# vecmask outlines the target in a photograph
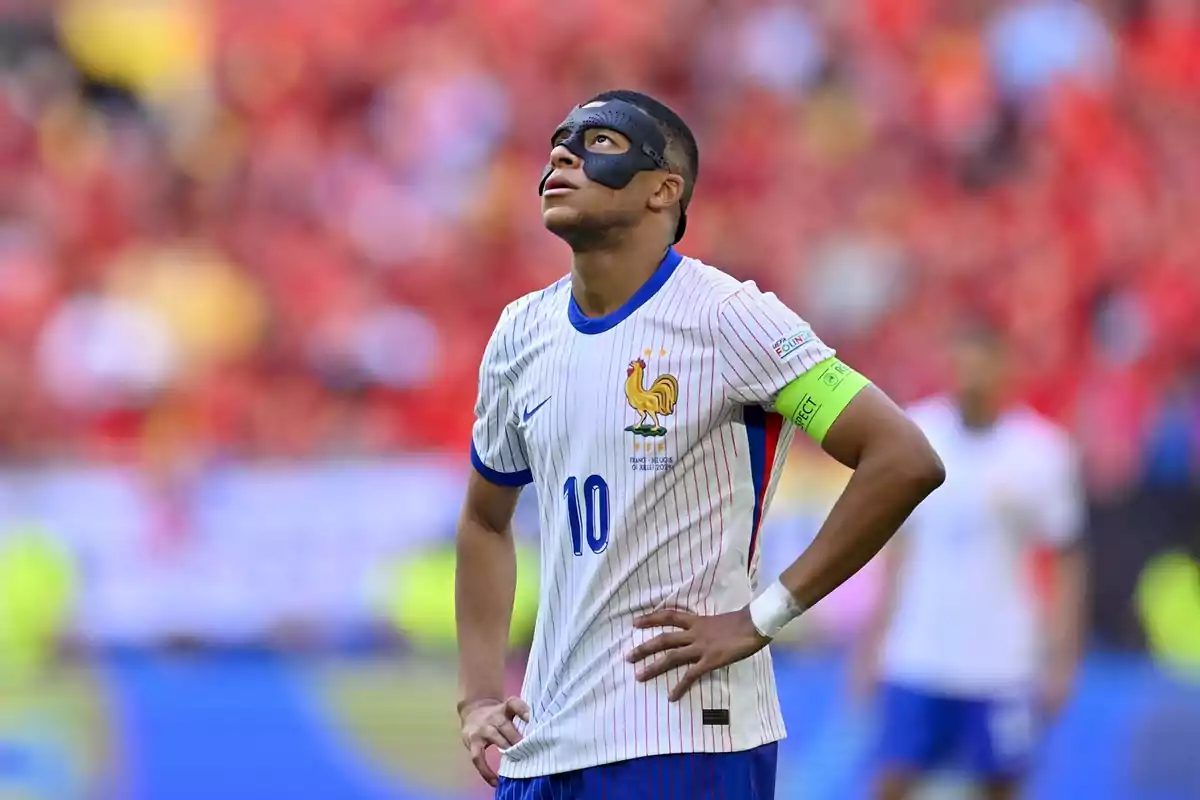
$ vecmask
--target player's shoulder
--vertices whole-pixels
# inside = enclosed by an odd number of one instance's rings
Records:
[[[1025,444],[1070,449],[1072,439],[1066,429],[1027,406],[1020,405],[1007,409],[997,422],[997,428],[1007,438]],[[955,431],[961,427],[960,412],[954,399],[948,395],[940,394],[922,399],[906,407],[906,415],[926,432]]]
[[[722,299],[736,293],[744,284],[733,276],[718,267],[708,264],[698,258],[684,257],[680,265],[679,274],[688,282],[700,289],[703,294],[715,298]]]
[[[570,275],[565,275],[553,283],[541,289],[530,292],[509,303],[502,311],[495,327],[494,338],[502,340],[513,340],[548,317],[552,309],[563,310],[570,287]]]
[[[742,319],[763,315],[776,316],[782,312],[799,317],[771,292],[763,292],[754,281],[744,281],[719,268],[693,258],[686,258],[681,266],[688,304],[694,309],[696,318],[708,321],[714,328],[724,326],[724,320],[734,317]],[[807,323],[800,319],[801,324],[807,328]]]
[[[701,301],[719,304],[737,295],[745,294],[752,295],[763,295],[753,281],[743,281],[721,269],[695,258],[684,257],[679,270],[682,278],[697,289]]]
[[[1071,437],[1066,428],[1028,406],[1017,406],[1006,412],[1001,421],[1009,435],[1026,443],[1058,448],[1065,451],[1071,449]]]
[[[515,374],[528,359],[528,354],[553,335],[554,310],[565,316],[566,299],[570,284],[568,275],[548,286],[520,297],[506,305],[496,323],[483,356],[482,367],[485,371],[497,371]]]
[[[921,428],[927,432],[943,428],[948,428],[957,424],[957,412],[955,404],[949,396],[943,395],[933,395],[917,401],[907,406],[905,410],[908,417]]]

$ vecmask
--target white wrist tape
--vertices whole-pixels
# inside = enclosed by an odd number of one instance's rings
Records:
[[[804,608],[779,581],[775,581],[758,597],[749,606],[751,618],[756,629],[762,636],[773,639],[791,621],[803,613]]]

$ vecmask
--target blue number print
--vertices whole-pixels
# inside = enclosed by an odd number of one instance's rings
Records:
[[[564,485],[564,493],[566,497],[569,522],[571,530],[574,555],[582,556],[582,547],[581,518],[576,488],[578,480],[574,477],[569,477]]]
[[[594,553],[600,554],[607,548],[609,533],[609,494],[606,482],[599,475],[592,475],[585,482],[584,489],[587,506],[587,535],[588,543]]]
[[[602,553],[607,547],[609,537],[610,523],[609,490],[604,478],[594,474],[584,481],[584,500],[586,512],[586,535],[588,546],[596,554]],[[563,489],[567,504],[568,519],[571,531],[573,551],[576,556],[581,556],[584,533],[584,521],[577,490],[579,481],[573,476],[566,480]]]

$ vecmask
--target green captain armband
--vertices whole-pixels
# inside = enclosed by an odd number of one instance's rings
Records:
[[[870,382],[867,378],[849,367],[836,358],[829,358],[814,367],[782,389],[775,400],[775,410],[819,443],[823,441],[832,425],[850,403]]]

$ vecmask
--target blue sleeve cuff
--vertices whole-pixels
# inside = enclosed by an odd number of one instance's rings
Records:
[[[473,441],[470,450],[471,461],[473,466],[480,475],[490,482],[502,486],[517,487],[526,485],[532,482],[532,473],[530,468],[516,472],[503,472],[492,469],[482,462]]]

